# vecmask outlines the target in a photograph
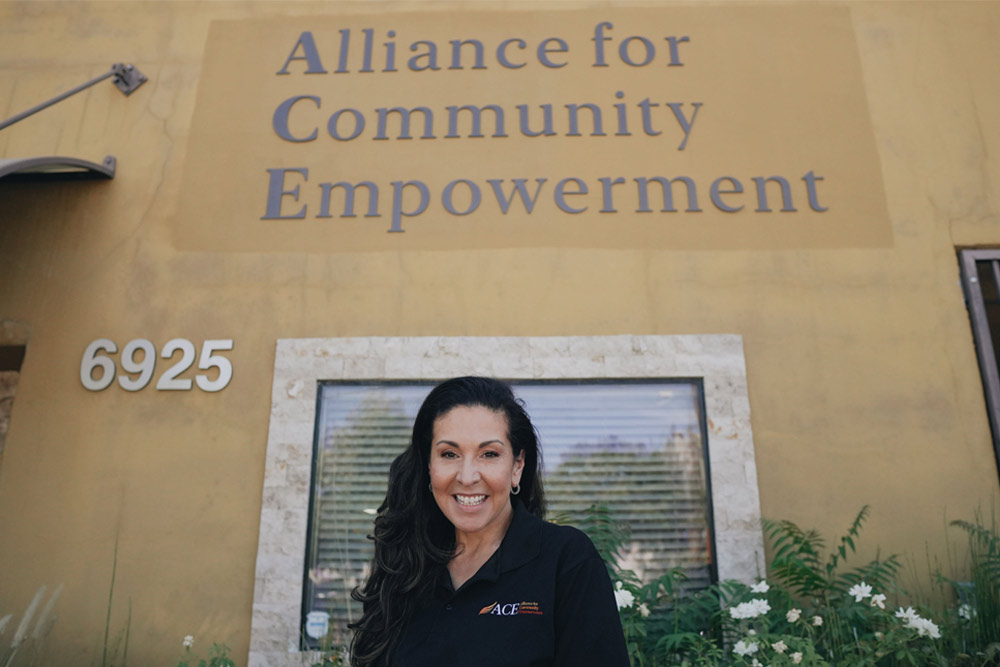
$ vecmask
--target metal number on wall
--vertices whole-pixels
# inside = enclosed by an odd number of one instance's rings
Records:
[[[188,339],[176,338],[164,343],[159,357],[166,360],[176,360],[162,372],[154,387],[159,390],[192,390],[192,379],[178,377],[192,366],[197,358],[199,370],[218,369],[218,376],[214,379],[203,373],[195,375],[194,381],[201,390],[208,392],[217,392],[226,387],[232,379],[233,369],[231,360],[219,353],[233,349],[233,339],[212,339],[203,341],[200,356],[196,352],[196,345]],[[117,377],[119,386],[126,391],[138,391],[146,387],[153,378],[157,359],[156,347],[149,339],[139,338],[130,341],[123,347],[119,364],[122,372]],[[83,354],[80,367],[80,379],[84,387],[91,391],[100,391],[110,386],[115,380],[117,369],[114,359],[110,356],[118,352],[116,342],[102,337],[89,344]]]

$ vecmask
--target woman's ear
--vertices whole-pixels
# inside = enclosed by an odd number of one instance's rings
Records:
[[[518,486],[520,482],[521,477],[525,463],[525,451],[522,449],[515,459],[512,475],[513,486]]]

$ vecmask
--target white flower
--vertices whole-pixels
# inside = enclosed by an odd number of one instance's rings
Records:
[[[751,663],[751,667],[763,667],[762,663],[761,663],[755,658],[754,658]]]
[[[920,636],[928,636],[934,639],[940,638],[940,632],[938,626],[928,619],[920,619],[917,629]]]
[[[189,648],[193,645],[194,641],[194,637],[192,635],[188,635],[184,637],[182,644],[184,648]]]
[[[881,609],[885,609],[885,604],[886,596],[883,594],[876,594],[872,596],[870,603],[872,607],[878,606]]]
[[[796,652],[792,654],[792,661],[794,664],[798,664],[802,662],[803,654],[800,652]]]
[[[880,631],[876,631],[874,634],[875,638],[880,641],[884,638],[884,634]]]
[[[616,588],[614,592],[617,608],[620,609],[630,607],[634,604],[635,599],[632,592],[623,589],[623,585],[620,581],[616,583]]]
[[[907,626],[917,630],[919,636],[928,636],[934,639],[940,638],[940,634],[938,626],[928,619],[918,617]]]
[[[787,645],[783,641],[779,640],[778,642],[772,644],[772,648],[775,652],[779,654],[783,654],[787,649]]]
[[[752,628],[747,630],[747,634],[750,636],[754,636],[757,634],[755,629],[754,631]]]
[[[931,621],[921,617],[909,606],[904,610],[901,606],[894,615],[903,621],[905,627],[917,630],[918,636],[928,636],[934,639],[939,638],[940,634],[938,626]]]
[[[792,608],[786,612],[786,619],[789,623],[793,623],[799,620],[802,613],[800,609],[796,608]]]
[[[650,611],[645,603],[641,603],[638,608],[639,612],[643,617],[647,617],[650,615]]]
[[[812,618],[812,625],[817,626],[822,626],[823,622],[823,618],[817,615]]]
[[[850,588],[848,594],[855,598],[855,602],[859,602],[864,599],[872,595],[872,587],[864,582],[862,581]]]
[[[762,580],[750,588],[751,592],[756,593],[767,593],[769,590],[769,586],[766,581]]]
[[[756,653],[758,649],[758,644],[755,642],[750,642],[748,643],[741,640],[735,643],[733,651],[736,654],[743,656],[750,655]]]
[[[741,603],[729,609],[730,615],[733,619],[744,619],[755,618],[770,612],[770,605],[766,600],[758,598],[749,601]]]
[[[967,620],[971,620],[973,615],[973,611],[971,607],[968,603],[963,603],[958,608],[958,614],[959,618]]]

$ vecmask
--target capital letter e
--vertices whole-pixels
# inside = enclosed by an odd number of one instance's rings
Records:
[[[294,201],[298,201],[300,188],[298,184],[293,189],[285,190],[285,174],[289,172],[297,172],[308,182],[308,168],[292,168],[280,169],[268,169],[269,177],[269,183],[266,208],[266,213],[260,220],[291,219],[301,219],[306,217],[306,208],[305,204],[297,213],[290,215],[281,215],[281,208],[282,198],[287,195],[292,197]]]

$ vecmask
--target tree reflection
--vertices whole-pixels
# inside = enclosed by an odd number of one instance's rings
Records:
[[[309,611],[326,611],[330,613],[331,641],[343,645],[350,639],[346,625],[360,617],[361,607],[350,598],[351,591],[365,579],[373,551],[372,542],[366,537],[371,534],[375,512],[385,497],[388,468],[391,462],[407,445],[412,419],[406,415],[401,399],[389,397],[383,389],[372,388],[364,393],[357,407],[339,420],[332,406],[324,406],[321,428],[322,438],[315,458],[306,598]]]
[[[683,567],[688,577],[685,587],[702,588],[710,584],[710,554],[703,450],[699,433],[689,430],[678,432],[658,446],[640,442],[624,442],[611,435],[594,442],[577,443],[560,454],[561,462],[545,479],[550,509],[579,519],[587,508],[595,504],[608,507],[611,519],[627,528],[629,535],[616,555],[618,567],[632,571],[644,582],[652,581],[674,567]]]

